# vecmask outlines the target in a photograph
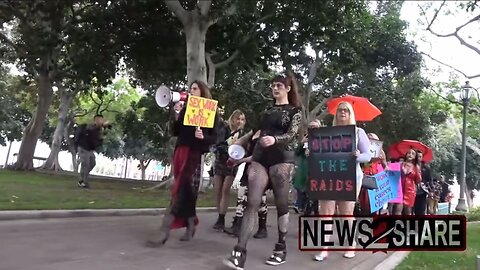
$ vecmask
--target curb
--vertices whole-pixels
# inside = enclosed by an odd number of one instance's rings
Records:
[[[167,208],[146,208],[144,209],[83,209],[61,210],[12,210],[0,211],[0,221],[14,220],[37,219],[60,218],[92,217],[110,217],[133,216],[154,216],[164,214]],[[216,207],[200,207],[195,210],[199,213],[213,213],[217,212]],[[235,211],[236,207],[229,207],[227,211]],[[275,207],[268,207],[268,209],[275,209]]]
[[[8,211],[0,211],[0,221],[9,220],[36,219],[59,218],[91,217],[102,217],[125,216],[154,216],[164,214],[167,208],[146,208],[144,209],[89,209],[67,210],[30,210]],[[197,208],[197,212],[204,213],[216,212],[217,211],[215,207],[204,207],[202,208]]]
[[[373,270],[393,270],[407,257],[410,252],[411,251],[396,251],[389,256],[375,267]]]

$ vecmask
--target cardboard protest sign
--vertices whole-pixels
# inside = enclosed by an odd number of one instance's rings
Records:
[[[370,148],[369,150],[372,154],[372,158],[379,158],[382,150],[383,145],[383,141],[376,140],[374,139],[370,139]]]
[[[394,199],[390,200],[389,203],[403,203],[403,190],[401,180],[399,174],[399,179],[398,183],[397,194]],[[389,169],[389,170],[396,171],[400,172],[401,167],[401,163],[392,163],[388,165]]]
[[[313,129],[309,129],[308,138],[309,153],[308,160],[308,185],[307,192],[310,199],[316,200],[356,201],[356,165],[356,159],[353,154],[356,148],[356,130],[354,125],[345,126],[325,127]]]
[[[206,128],[213,128],[215,120],[216,110],[217,112],[218,101],[201,97],[189,95],[183,124],[187,126],[194,126]]]
[[[397,194],[397,191],[400,179],[400,171],[393,171],[389,170],[387,171],[383,171],[373,176],[377,183],[378,188],[374,190],[368,190],[368,193],[370,205],[370,209],[371,213],[378,211],[380,209],[391,200],[396,198]]]

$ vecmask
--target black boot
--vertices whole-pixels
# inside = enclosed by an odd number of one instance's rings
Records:
[[[247,252],[246,249],[245,249],[235,246],[234,250],[232,251],[231,256],[227,259],[223,259],[223,264],[231,269],[239,270],[243,270],[245,265]]]
[[[232,225],[231,227],[227,228],[224,229],[224,232],[230,235],[236,235],[238,232],[241,226],[242,221],[242,217],[239,217],[235,216],[233,220]]]
[[[213,229],[217,231],[221,231],[224,230],[225,226],[225,215],[219,215],[217,220],[213,227]]]
[[[258,230],[253,237],[257,239],[262,239],[267,237],[268,235],[266,225],[266,218],[262,218],[260,219],[259,220],[259,226]]]
[[[272,255],[270,257],[266,262],[266,264],[275,266],[278,265],[282,264],[286,262],[286,245],[283,243],[276,243],[275,246],[275,248]]]

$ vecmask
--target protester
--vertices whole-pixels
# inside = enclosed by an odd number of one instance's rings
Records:
[[[147,242],[147,246],[154,247],[165,244],[169,237],[170,229],[174,229],[186,227],[185,233],[180,240],[185,241],[189,241],[195,235],[195,227],[198,223],[198,219],[196,215],[196,206],[200,177],[201,155],[210,151],[210,146],[214,144],[216,139],[216,130],[219,121],[218,116],[215,119],[213,128],[203,128],[184,125],[184,117],[186,117],[186,106],[180,112],[172,111],[172,122],[171,120],[173,134],[177,139],[173,157],[173,167],[174,183],[171,192],[171,199],[170,204],[166,211],[160,228],[152,238]],[[212,98],[208,87],[203,81],[194,81],[190,86],[190,95],[208,98]]]

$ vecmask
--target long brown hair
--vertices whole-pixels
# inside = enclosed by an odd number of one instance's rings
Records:
[[[286,88],[290,87],[290,91],[288,93],[288,98],[289,104],[297,108],[301,108],[302,105],[298,90],[298,85],[294,74],[290,71],[288,71],[286,76],[282,75],[278,75],[271,81],[274,82],[279,82],[285,85]]]
[[[199,88],[201,93],[201,97],[205,98],[212,99],[212,96],[209,88],[207,84],[202,81],[198,80],[194,80],[190,85],[190,89],[191,88],[193,84],[197,84]]]

